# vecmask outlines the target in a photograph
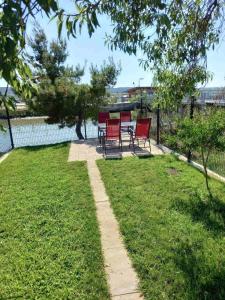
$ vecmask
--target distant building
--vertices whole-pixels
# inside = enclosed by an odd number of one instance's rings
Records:
[[[110,93],[117,98],[117,103],[129,102],[129,97],[128,90],[131,88],[129,87],[120,87],[116,88],[112,88],[108,89],[109,94]]]
[[[131,102],[130,101],[131,96],[140,95],[142,94],[140,93],[147,94],[147,97],[150,101],[153,97],[154,93],[154,88],[150,87],[123,87],[125,88],[118,87],[120,88],[112,88],[108,90],[109,92],[117,98],[117,103]]]
[[[221,87],[206,87],[204,88],[199,88],[199,90],[200,94],[197,100],[198,104],[203,105],[211,105],[216,104],[221,106],[225,106],[225,88]],[[141,95],[141,93],[143,93],[147,94],[147,99],[151,102],[152,98],[153,99],[156,88],[148,86],[146,87],[136,87],[128,89],[129,98],[130,98],[136,95]],[[188,103],[188,98],[185,98],[183,101],[184,105]]]
[[[225,88],[217,87],[212,87],[208,88],[201,88],[199,89],[200,93],[200,96],[198,100],[201,103],[207,105],[213,104],[217,104],[223,106],[225,106]]]
[[[216,104],[220,106],[225,106],[225,88],[219,87],[207,87],[205,88],[199,88],[199,92],[200,94],[197,100],[197,103],[200,105],[214,105]],[[189,102],[189,98],[187,96],[183,101],[184,104],[186,104]]]
[[[148,99],[151,100],[153,97],[155,92],[155,88],[153,87],[133,87],[135,88],[131,88],[128,90],[129,98],[130,98],[136,95],[141,95],[141,93],[145,93],[146,94]]]

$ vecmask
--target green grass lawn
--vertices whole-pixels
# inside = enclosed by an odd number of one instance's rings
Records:
[[[172,156],[158,156],[146,159],[128,158],[119,161],[99,160],[98,164],[116,216],[119,222],[123,237],[134,266],[139,275],[141,288],[146,299],[168,299],[219,300],[225,299],[225,185],[210,179],[210,183],[214,197],[211,201],[207,196],[203,175],[199,171],[176,159]]]
[[[68,146],[64,144],[50,147],[20,149],[13,152],[0,166],[0,295],[0,299],[97,299],[109,299],[103,264],[95,207],[89,183],[86,165],[85,162],[67,163],[68,153]]]

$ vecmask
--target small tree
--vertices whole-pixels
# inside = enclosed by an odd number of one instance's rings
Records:
[[[65,65],[66,59],[68,55],[66,41],[53,41],[49,43],[43,30],[38,25],[34,31],[34,37],[30,40],[30,44],[32,52],[28,57],[29,61],[33,68],[34,79],[38,87],[37,91],[32,99],[27,101],[30,108],[40,114],[48,116],[47,123],[58,123],[62,126],[72,126],[76,125],[76,134],[79,139],[84,139],[81,130],[82,123],[85,118],[96,119],[97,111],[106,104],[109,98],[107,94],[107,88],[114,86],[121,69],[120,67],[115,64],[111,57],[108,62],[104,61],[101,67],[92,65],[90,69],[91,79],[90,85],[86,84],[79,84],[81,77],[85,71],[78,65],[74,68]]]
[[[225,151],[225,110],[217,108],[216,110],[215,108],[208,111],[202,112],[196,115],[195,115],[194,119],[185,118],[179,125],[178,130],[177,137],[183,144],[187,149],[191,149],[200,152],[202,162],[204,169],[204,173],[206,184],[207,190],[211,196],[208,180],[208,174],[207,170],[209,157],[213,150],[219,150]]]
[[[74,82],[78,83],[84,74],[84,68],[81,68],[79,64],[75,68],[64,65],[69,54],[68,54],[67,50],[67,45],[66,41],[61,39],[55,40],[48,42],[46,35],[44,31],[37,23],[33,33],[33,37],[29,39],[29,44],[31,52],[30,54],[27,54],[28,61],[32,68],[33,78],[37,84],[41,83],[42,81],[47,79],[51,84],[55,85],[55,80],[61,77],[65,77],[71,78]]]

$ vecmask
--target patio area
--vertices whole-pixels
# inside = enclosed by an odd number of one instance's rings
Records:
[[[129,146],[129,142],[124,140],[123,144],[122,151],[119,149],[118,145],[114,145],[107,150],[106,156],[103,149],[99,143],[98,139],[90,139],[88,140],[76,141],[72,142],[70,148],[68,161],[84,161],[95,160],[103,158],[103,157],[108,158],[120,158],[132,156],[139,156],[139,157],[155,155],[161,155],[165,153],[161,147],[157,145],[155,141],[151,139],[151,152],[147,144],[145,148],[142,143],[141,145],[135,147],[135,153],[133,152],[133,148]]]

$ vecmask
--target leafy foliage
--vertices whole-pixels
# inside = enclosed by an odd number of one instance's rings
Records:
[[[209,156],[213,150],[218,150],[225,151],[225,110],[213,109],[205,113],[203,112],[196,115],[194,119],[185,118],[179,125],[177,134],[177,138],[182,141],[183,145],[188,149],[200,151],[201,155],[202,163],[204,167],[207,188],[209,190],[207,169]]]
[[[156,71],[155,82],[159,86],[158,93],[157,102],[163,98],[163,105],[172,106],[176,106],[181,100],[182,96],[194,96],[198,84],[207,82],[209,75],[206,71],[207,50],[214,47],[218,42],[224,27],[224,11],[225,5],[224,1],[192,0],[146,1],[75,1],[78,7],[76,16],[66,14],[68,19],[74,20],[70,30],[76,34],[76,28],[86,22],[91,36],[98,23],[95,22],[96,18],[96,13],[105,13],[110,17],[113,24],[113,34],[107,37],[107,42],[112,49],[120,49],[129,54],[136,54],[138,50],[142,50],[143,58],[141,62],[145,69],[151,67]]]
[[[15,98],[11,96],[4,96],[0,95],[0,107],[3,106],[8,109],[10,110],[14,110],[15,108]]]
[[[54,11],[56,12],[58,8],[56,0],[42,1],[44,0],[25,0],[17,1],[11,0],[7,1],[1,1],[0,8],[0,78],[2,78],[18,92],[22,93],[26,96],[31,96],[32,83],[30,79],[32,74],[29,67],[25,61],[23,51],[26,44],[26,33],[27,23],[29,18],[34,18],[37,13],[41,11],[48,16]]]
[[[137,50],[141,49],[147,57],[146,63],[148,67],[150,61],[159,61],[167,51],[171,59],[179,61],[184,60],[188,61],[190,54],[197,57],[206,55],[206,51],[209,47],[213,47],[218,40],[223,28],[223,20],[224,1],[220,0],[206,1],[208,0],[174,0],[164,1],[160,0],[150,1],[146,0],[140,1],[123,1],[119,0],[111,1],[88,1],[84,0],[82,1],[74,1],[75,5],[75,13],[68,13],[62,8],[58,14],[61,26],[65,22],[69,33],[75,35],[82,28],[83,24],[87,24],[90,36],[99,25],[97,18],[99,14],[105,14],[109,16],[113,25],[113,34],[108,37],[108,43],[113,49],[118,48],[130,54],[136,54]],[[176,53],[172,50],[176,46]],[[185,51],[183,45],[187,46]]]
[[[225,137],[224,133],[225,129],[225,113],[223,109],[212,109],[209,111],[196,114],[194,119],[185,118],[180,124],[178,134],[182,139],[183,143],[187,146],[197,150],[200,148],[211,149],[224,150],[225,144]]]
[[[156,73],[153,81],[156,88],[156,92],[154,96],[154,106],[159,106],[165,109],[176,109],[180,106],[182,101],[191,97],[197,98],[198,94],[197,84],[203,84],[210,78],[210,74],[206,70],[204,67],[198,66],[193,67],[195,68],[188,68],[184,67],[183,69],[174,67],[169,69],[158,69]]]

